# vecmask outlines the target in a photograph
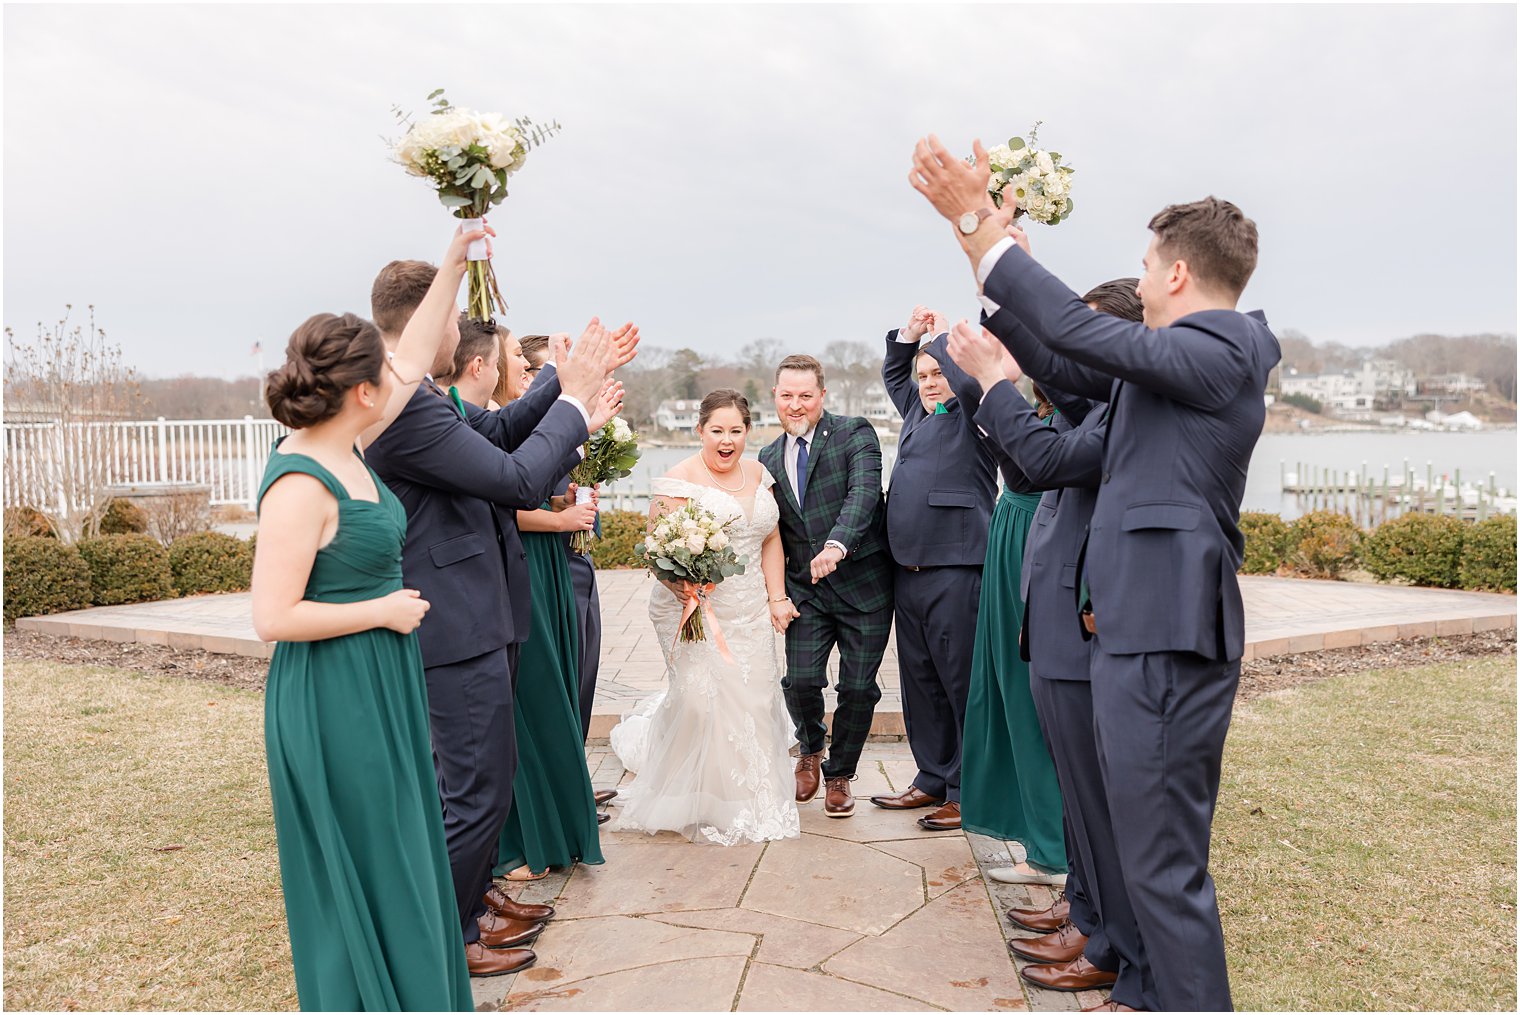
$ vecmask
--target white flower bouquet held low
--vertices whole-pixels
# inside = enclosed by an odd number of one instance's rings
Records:
[[[591,492],[598,484],[612,481],[629,476],[641,453],[638,443],[638,436],[621,416],[615,416],[587,439],[583,460],[571,471],[571,479],[577,486],[577,501],[582,503],[582,495],[589,501]],[[581,530],[572,534],[571,547],[574,552],[584,554],[589,552],[590,543],[594,536],[592,532]]]
[[[676,642],[706,641],[703,613],[711,619],[708,597],[718,584],[730,577],[744,573],[748,560],[738,556],[732,547],[726,528],[735,518],[724,519],[694,504],[689,503],[655,520],[643,542],[636,545],[635,552],[656,577],[680,588],[685,606]],[[722,634],[713,619],[714,638],[721,654],[728,655]]]
[[[1017,205],[1016,216],[1027,213],[1032,220],[1048,225],[1058,224],[1070,216],[1073,206],[1070,196],[1071,176],[1075,171],[1072,167],[1061,164],[1063,158],[1059,152],[1048,152],[1037,147],[1038,121],[1030,130],[1027,142],[1023,137],[1011,137],[1006,145],[996,145],[988,151],[991,173],[987,190],[999,208],[1010,195]]]
[[[402,138],[390,142],[394,158],[409,174],[430,180],[441,202],[465,222],[465,230],[475,229],[487,211],[507,198],[507,179],[525,164],[527,153],[561,129],[557,121],[543,127],[524,117],[512,121],[497,113],[484,113],[451,105],[440,88],[427,96],[434,108],[414,123],[410,115],[393,106],[398,122],[408,128]],[[489,259],[485,240],[471,244],[467,313],[473,320],[492,321],[494,306],[503,312],[507,309]]]

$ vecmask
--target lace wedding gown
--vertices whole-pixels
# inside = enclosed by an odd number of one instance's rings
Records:
[[[682,605],[663,585],[651,589],[649,614],[665,657],[668,689],[645,702],[610,732],[611,747],[635,779],[620,789],[620,805],[612,830],[677,831],[694,840],[729,845],[799,836],[800,832],[789,751],[795,740],[781,691],[777,636],[772,628],[761,563],[761,545],[779,521],[770,474],[765,473],[748,517],[741,502],[726,491],[665,477],[653,480],[652,494],[685,499],[734,522],[727,528],[737,555],[748,558],[745,572],[719,583],[709,602],[736,663],[727,663],[719,654],[709,622],[707,641],[675,643]]]

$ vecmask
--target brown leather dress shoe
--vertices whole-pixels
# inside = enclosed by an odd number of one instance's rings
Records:
[[[1110,999],[1097,1005],[1080,1009],[1084,1012],[1129,1012],[1142,1011],[1142,1009],[1133,1008],[1114,1001]]]
[[[887,809],[914,809],[932,806],[938,807],[944,804],[944,799],[934,797],[926,793],[911,784],[908,789],[902,793],[895,795],[877,795],[870,798],[871,802],[876,805]]]
[[[526,922],[539,922],[546,921],[554,916],[555,911],[553,907],[546,905],[519,903],[509,898],[501,888],[493,883],[485,894],[484,902],[488,909],[510,919]]]
[[[917,824],[923,829],[932,831],[949,830],[959,830],[961,826],[960,803],[951,800],[929,815],[919,818]]]
[[[846,818],[853,814],[855,802],[849,786],[850,777],[839,776],[825,779],[826,793],[824,807],[824,813],[831,818]]]
[[[538,937],[547,925],[543,922],[521,921],[502,916],[488,908],[485,914],[477,920],[480,931],[479,941],[486,947],[491,949],[510,948],[526,945]]]
[[[1013,908],[1007,911],[1008,918],[1015,926],[1038,933],[1047,934],[1057,930],[1069,920],[1070,904],[1063,891],[1051,906],[1040,909],[1029,909]]]
[[[819,791],[821,776],[820,767],[823,756],[821,753],[803,754],[798,757],[795,768],[795,798],[798,803],[810,802]]]
[[[594,791],[594,800],[596,805],[599,806],[606,804],[618,796],[618,789],[612,789]]]
[[[1007,943],[1010,951],[1022,958],[1035,963],[1067,963],[1081,955],[1088,939],[1069,920],[1049,936],[1029,939],[1012,939]]]
[[[487,977],[515,973],[532,965],[536,960],[536,955],[530,948],[490,949],[478,941],[465,945],[465,952],[469,975],[473,977]]]
[[[611,815],[603,810],[602,812],[598,812],[598,819],[597,821],[598,825],[604,824],[611,820]]]
[[[1101,970],[1091,964],[1085,957],[1079,955],[1076,959],[1064,964],[1046,964],[1025,966],[1019,973],[1023,978],[1036,986],[1055,991],[1074,992],[1113,986],[1117,978],[1116,973]]]

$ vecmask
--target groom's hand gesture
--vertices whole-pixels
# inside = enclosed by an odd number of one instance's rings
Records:
[[[829,546],[812,559],[810,564],[811,580],[815,584],[832,574],[837,568],[838,563],[844,559],[844,553],[838,547]]]

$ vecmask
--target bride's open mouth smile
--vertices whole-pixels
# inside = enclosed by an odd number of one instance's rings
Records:
[[[737,449],[731,447],[727,448],[719,447],[716,451],[717,458],[719,463],[726,464],[732,462],[737,453]]]

